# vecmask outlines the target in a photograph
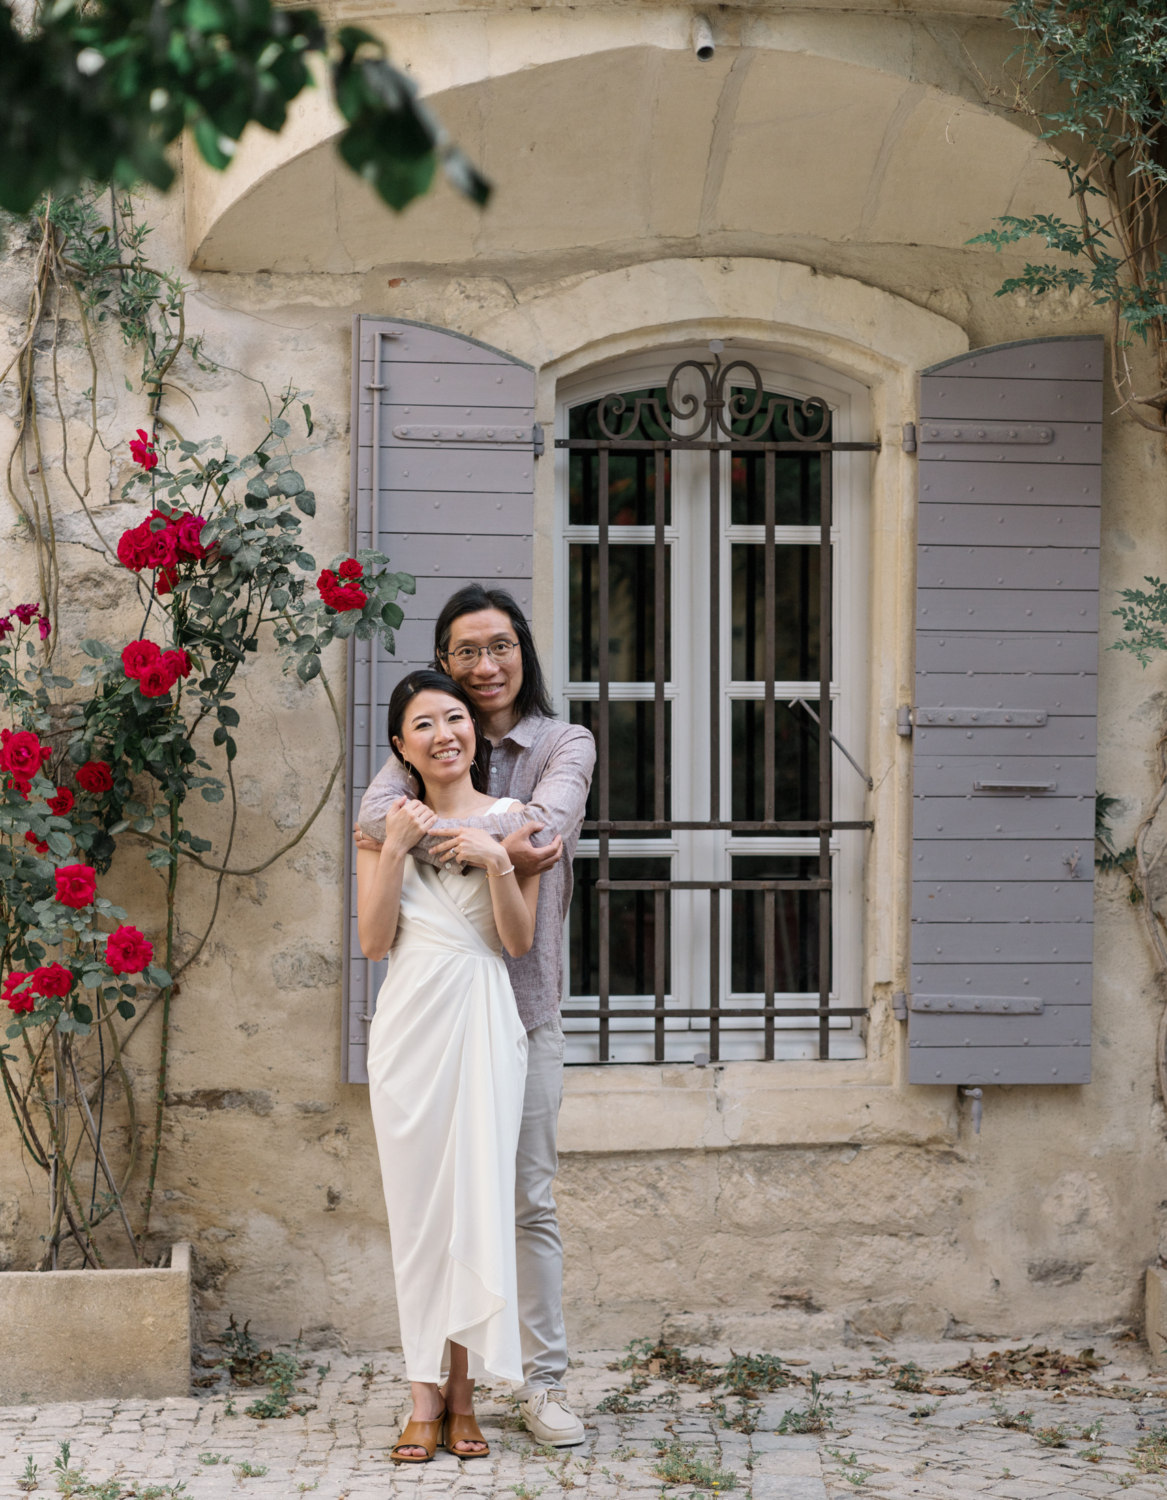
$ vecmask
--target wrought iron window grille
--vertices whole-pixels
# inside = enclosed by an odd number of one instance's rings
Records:
[[[712,364],[689,358],[678,363],[667,378],[663,410],[659,395],[605,395],[595,407],[599,438],[557,438],[555,448],[594,455],[598,468],[598,664],[596,798],[598,817],[584,822],[583,831],[598,836],[598,1008],[563,1007],[564,1018],[587,1018],[597,1023],[600,1062],[611,1061],[612,1021],[652,1019],[655,1061],[665,1061],[666,1019],[708,1019],[708,1062],[721,1060],[721,1021],[744,1016],[762,1022],[764,1060],[775,1059],[775,1018],[814,1017],[818,1022],[818,1058],[830,1059],[830,1019],[866,1015],[866,1008],[831,1006],[832,912],[831,836],[837,832],[871,830],[873,822],[832,820],[832,571],[833,475],[829,455],[840,452],[876,452],[879,442],[830,442],[831,409],[818,397],[799,399],[766,393],[758,367],[744,358],[721,359],[722,343],[712,341]],[[819,674],[818,819],[775,818],[776,461],[779,454],[823,454],[819,469]],[[666,816],[666,465],[670,452],[709,453],[709,816],[704,821]],[[653,454],[653,818],[647,821],[611,818],[610,461],[614,454]],[[721,669],[721,454],[763,454],[764,590],[763,819],[722,818]],[[612,836],[675,831],[779,834],[817,837],[817,874],[803,879],[612,880]],[[676,891],[709,892],[710,967],[706,1007],[666,1006],[666,901]],[[721,1003],[721,891],[763,893],[764,1005],[743,1007]],[[777,895],[784,892],[818,894],[818,997],[814,1006],[777,1005],[774,942]],[[650,892],[653,899],[653,1006],[612,1005],[612,892]],[[687,371],[703,389],[702,396],[679,388]],[[865,779],[869,779],[847,751],[843,752]]]

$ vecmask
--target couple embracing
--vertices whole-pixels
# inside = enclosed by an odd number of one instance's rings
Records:
[[[557,1169],[556,1122],[562,1095],[563,1037],[558,1017],[562,978],[562,932],[571,893],[571,870],[596,754],[590,733],[555,719],[527,621],[508,592],[471,585],[452,595],[435,624],[435,667],[408,673],[394,690],[387,715],[392,756],[364,795],[357,827],[358,932],[365,957],[390,960],[369,1035],[370,1095],[389,1220],[402,1341],[414,1412],[390,1456],[398,1463],[428,1462],[439,1445],[465,1460],[490,1452],[472,1412],[475,1380],[483,1375],[515,1383],[525,1424],[540,1443],[570,1447],[585,1436],[564,1389],[568,1358],[562,1307],[562,1249],[551,1186]]]

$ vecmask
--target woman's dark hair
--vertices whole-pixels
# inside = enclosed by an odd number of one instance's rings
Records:
[[[402,765],[408,765],[393,742],[401,736],[406,712],[411,702],[422,692],[431,691],[440,692],[455,699],[466,709],[475,729],[476,743],[471,769],[471,780],[475,790],[485,793],[488,789],[491,744],[483,733],[473,704],[464,688],[443,672],[426,668],[413,671],[399,682],[392,693],[388,709],[388,734],[390,747]],[[409,765],[420,789],[420,795],[423,801],[426,794],[424,781],[417,769]]]
[[[555,715],[527,619],[511,594],[503,589],[488,589],[474,582],[460,589],[447,600],[435,624],[435,665],[442,664],[446,656],[454,623],[463,616],[487,610],[498,610],[508,615],[520,647],[522,667],[522,684],[515,702],[516,715],[521,718],[533,713],[552,719]]]

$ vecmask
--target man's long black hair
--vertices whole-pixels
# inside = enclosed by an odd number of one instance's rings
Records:
[[[482,730],[473,704],[464,688],[444,673],[433,669],[425,668],[412,671],[397,684],[391,696],[387,714],[389,743],[396,758],[411,771],[419,786],[419,798],[424,801],[426,794],[424,781],[418,770],[407,762],[395,743],[401,734],[408,705],[423,691],[436,691],[448,695],[465,707],[475,728],[476,746],[471,769],[471,783],[478,792],[487,792],[489,787],[489,769],[492,747]]]
[[[511,594],[500,588],[487,588],[473,582],[459,590],[448,599],[435,624],[435,666],[441,671],[448,671],[446,656],[454,623],[463,616],[487,610],[498,610],[508,615],[520,647],[523,673],[523,680],[514,708],[519,719],[534,713],[551,719],[555,714],[527,619]]]

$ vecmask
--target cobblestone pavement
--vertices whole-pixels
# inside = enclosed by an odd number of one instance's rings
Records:
[[[908,1394],[870,1372],[910,1361],[935,1373],[969,1356],[1021,1344],[869,1344],[835,1351],[781,1350],[802,1379],[817,1372],[831,1427],[819,1435],[778,1434],[785,1410],[804,1411],[812,1393],[806,1384],[759,1395],[755,1403],[642,1374],[633,1391],[613,1352],[584,1354],[572,1365],[571,1394],[588,1428],[584,1445],[564,1452],[537,1448],[519,1426],[504,1391],[480,1392],[479,1417],[494,1450],[488,1460],[461,1461],[443,1452],[429,1465],[395,1467],[387,1457],[406,1410],[408,1389],[399,1355],[349,1356],[333,1350],[313,1354],[298,1400],[314,1407],[284,1420],[257,1421],[242,1413],[254,1390],[159,1401],[112,1401],[0,1409],[0,1500],[32,1493],[160,1500],[176,1493],[188,1500],[256,1500],[312,1494],[320,1500],[431,1500],[449,1495],[498,1500],[621,1500],[625,1496],[719,1497],[731,1489],[736,1500],[825,1500],[852,1494],[954,1500],[976,1493],[1013,1500],[1055,1496],[1163,1496],[1167,1483],[1167,1431],[1157,1449],[1157,1429],[1167,1427],[1167,1381],[1148,1376],[1141,1346],[1097,1340],[1096,1349],[1110,1363],[1096,1373],[1097,1390],[1064,1396],[1039,1390],[977,1391],[966,1379],[929,1374],[922,1394]],[[60,1486],[53,1466],[65,1439],[75,1479]],[[681,1482],[668,1484],[656,1469],[672,1460]],[[20,1485],[29,1461],[36,1466],[36,1491]],[[1082,1342],[1064,1338],[1041,1342],[1073,1352]],[[724,1361],[726,1350],[685,1351]],[[1002,1415],[1024,1423],[1027,1412],[1031,1427],[1001,1425]]]

